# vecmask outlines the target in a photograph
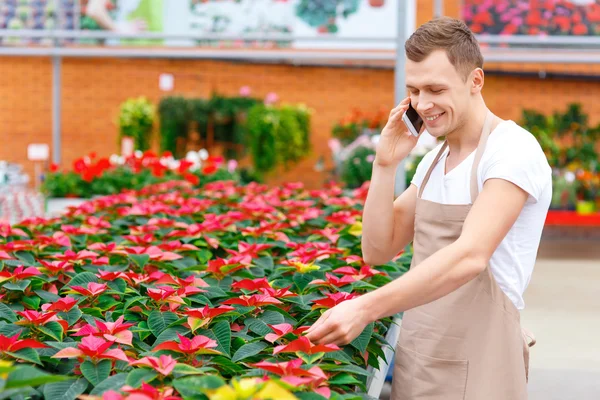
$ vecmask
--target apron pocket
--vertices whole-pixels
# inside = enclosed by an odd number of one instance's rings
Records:
[[[429,357],[398,345],[397,349],[398,353],[396,359],[401,367],[396,369],[400,379],[397,383],[398,393],[404,393],[405,397],[393,397],[394,400],[464,400],[465,396],[468,372],[468,360],[449,360]]]

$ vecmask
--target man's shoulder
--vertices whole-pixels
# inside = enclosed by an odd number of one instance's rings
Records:
[[[547,159],[539,142],[531,132],[511,120],[507,120],[502,122],[490,137],[486,151],[490,156],[495,157],[523,158],[532,162],[538,162],[547,163]]]

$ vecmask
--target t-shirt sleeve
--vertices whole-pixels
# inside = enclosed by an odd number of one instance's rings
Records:
[[[490,152],[488,160],[483,166],[482,174],[483,178],[483,183],[489,179],[496,178],[503,179],[516,185],[528,193],[535,203],[539,200],[541,195],[549,181],[551,181],[551,169],[544,154],[536,140],[532,136],[528,137],[526,133],[520,133],[504,140]]]

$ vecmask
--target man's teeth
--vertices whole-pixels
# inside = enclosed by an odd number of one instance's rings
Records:
[[[426,120],[431,121],[435,120],[436,119],[443,114],[437,114],[437,115],[429,117],[426,117]]]

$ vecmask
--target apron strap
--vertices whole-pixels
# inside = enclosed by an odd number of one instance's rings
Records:
[[[494,115],[488,110],[478,145],[472,167],[470,184],[471,202],[474,203],[479,193],[477,181],[477,170],[483,154],[489,136]],[[442,146],[428,170],[420,186],[418,193],[418,198],[421,198],[424,189],[431,175],[434,168],[439,161],[442,155],[448,146],[447,139]]]
[[[420,186],[418,194],[418,198],[421,198],[424,189],[429,179],[434,168],[440,159],[441,157],[448,145],[447,141],[445,141],[442,146],[440,150],[436,156],[434,160],[430,166]]]
[[[479,193],[477,178],[477,174],[478,168],[486,146],[487,140],[491,132],[491,128],[494,117],[491,111],[488,110],[480,138],[475,156],[472,167],[470,185],[471,203],[474,203]]]

